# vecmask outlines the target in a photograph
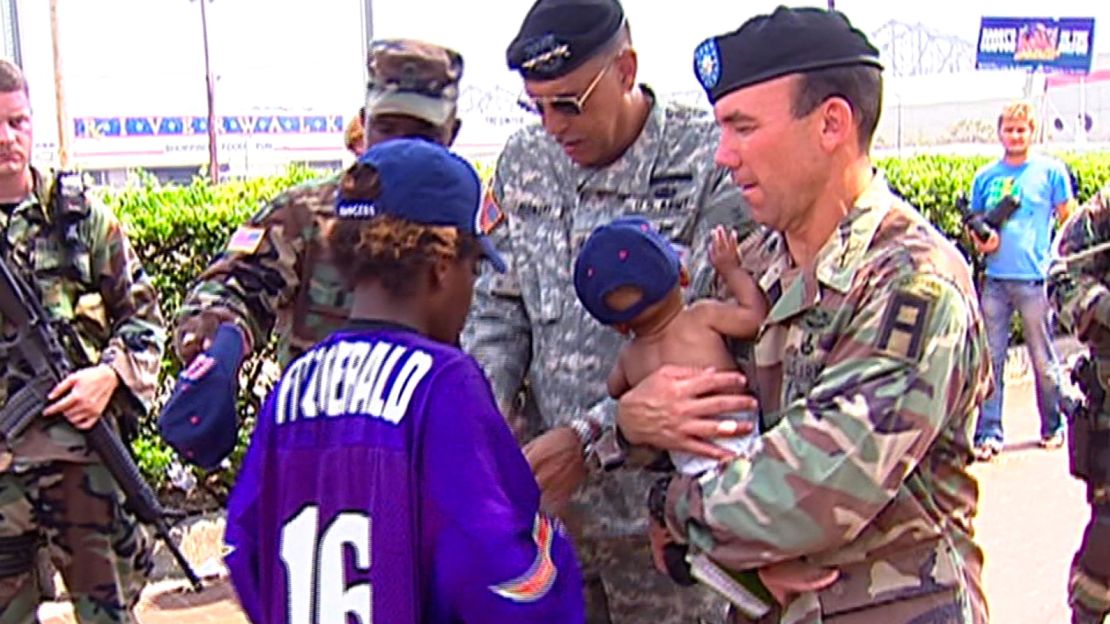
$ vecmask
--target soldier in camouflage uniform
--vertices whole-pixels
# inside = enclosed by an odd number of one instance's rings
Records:
[[[524,436],[545,431],[525,449],[550,508],[560,508],[586,475],[584,452],[613,420],[616,403],[607,396],[606,379],[623,341],[618,334],[594,322],[576,299],[572,281],[573,261],[592,229],[626,214],[647,218],[662,234],[692,253],[687,260],[693,274],[705,273],[708,235],[720,222],[746,230],[746,208],[724,171],[711,162],[717,132],[709,116],[701,111],[659,101],[648,87],[636,83],[637,62],[621,6],[614,0],[538,0],[531,9],[507,52],[509,67],[521,73],[527,94],[520,104],[539,114],[542,123],[519,131],[509,139],[498,160],[482,217],[511,269],[505,276],[488,271],[479,278],[463,345],[484,367],[503,412],[511,414],[524,387],[530,396],[522,414]],[[653,473],[626,467],[606,472],[596,470],[561,512],[574,532],[586,582],[588,622],[638,623],[719,622],[727,608],[722,600],[704,588],[679,588],[652,570],[641,502]],[[725,453],[711,443],[702,445],[710,454]]]
[[[222,321],[234,322],[244,334],[249,348],[264,348],[276,326],[278,331],[278,362],[283,366],[346,322],[351,303],[351,293],[342,280],[326,246],[326,233],[334,221],[334,208],[339,175],[301,185],[276,197],[233,234],[226,248],[199,278],[175,314],[174,347],[181,361],[187,364],[205,347]],[[368,146],[394,137],[417,136],[445,145],[452,143],[460,125],[455,113],[463,62],[459,54],[443,47],[410,40],[380,40],[372,43],[368,58],[369,81],[366,110],[365,141]]]
[[[788,623],[980,623],[988,621],[980,579],[982,554],[972,537],[971,521],[977,510],[977,483],[968,471],[977,410],[991,386],[986,341],[968,266],[958,251],[913,208],[896,196],[867,156],[882,100],[879,52],[838,12],[780,7],[773,14],[754,17],[736,31],[704,41],[695,51],[695,67],[723,130],[717,160],[730,168],[762,228],[741,243],[741,259],[768,297],[771,309],[755,345],[755,388],[762,414],[762,448],[697,478],[679,476],[657,482],[648,498],[649,514],[667,530],[652,533],[660,552],[669,540],[732,571],[759,570],[770,564],[796,559],[837,572],[836,581],[820,590],[778,595],[782,606],[758,621]],[[686,395],[659,372],[621,398],[619,427],[630,442],[665,446],[652,431],[652,405]],[[753,621],[737,612],[735,622]]]
[[[19,68],[0,60],[0,250],[12,270],[23,274],[36,290],[49,317],[75,328],[81,343],[67,345],[98,364],[72,372],[50,394],[51,405],[9,446],[0,442],[0,624],[35,622],[43,581],[33,570],[37,558],[47,553],[64,578],[78,621],[85,623],[133,622],[130,609],[135,605],[151,566],[149,538],[124,506],[124,494],[96,455],[91,453],[80,430],[94,426],[111,400],[120,402],[133,413],[148,409],[155,393],[165,334],[156,294],[116,218],[103,204],[86,195],[76,175],[52,180],[30,166],[31,120],[26,84]],[[0,405],[19,390],[21,383],[12,371],[19,363],[0,353]]]
[[[1063,226],[1057,238],[1056,253],[1050,272],[1050,295],[1064,325],[1075,332],[1090,347],[1090,360],[1078,368],[1085,393],[1086,405],[1082,412],[1070,416],[1068,442],[1072,460],[1072,473],[1086,482],[1091,515],[1081,546],[1073,561],[1069,584],[1069,603],[1072,608],[1074,624],[1099,624],[1110,614],[1110,404],[1107,399],[1110,382],[1110,185],[1076,212]]]

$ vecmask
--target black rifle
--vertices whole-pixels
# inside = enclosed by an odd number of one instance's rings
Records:
[[[0,430],[11,449],[15,440],[36,418],[40,418],[46,405],[48,393],[71,372],[89,365],[87,361],[72,362],[58,339],[36,294],[24,280],[10,269],[6,261],[0,256],[0,313],[5,325],[13,328],[15,334],[0,341],[0,347],[9,359],[16,358],[24,367],[20,374],[14,375],[26,383],[10,397],[0,412]],[[91,429],[83,432],[89,446],[99,457],[125,494],[127,505],[141,522],[150,526],[165,544],[196,591],[202,589],[201,581],[170,536],[166,518],[172,516],[164,510],[149,486],[142,478],[136,465],[109,423],[102,416]]]

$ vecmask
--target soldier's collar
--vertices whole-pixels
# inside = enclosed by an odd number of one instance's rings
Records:
[[[49,194],[52,178],[48,175],[43,175],[36,167],[31,167],[32,179],[32,191],[22,201],[18,203],[8,216],[13,217],[22,213],[30,213],[33,217],[46,220],[47,216],[47,206],[49,202]]]
[[[650,186],[651,175],[662,147],[662,139],[666,126],[666,108],[647,85],[640,84],[639,87],[651,101],[651,108],[645,123],[636,139],[617,160],[603,168],[589,168],[575,167],[581,176],[579,186],[579,190],[600,191],[629,194],[645,192]]]
[[[820,282],[842,294],[848,291],[880,224],[890,210],[893,198],[884,175],[876,169],[872,182],[856,202],[854,208],[841,220],[833,234],[818,253],[815,265],[816,276]]]

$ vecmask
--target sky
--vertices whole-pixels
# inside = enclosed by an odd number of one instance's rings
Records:
[[[368,0],[208,0],[209,41],[213,66],[231,101],[244,94],[254,98],[279,96],[294,107],[315,100],[315,90],[361,93],[362,9]],[[150,85],[138,95],[140,103],[178,96],[185,84],[203,93],[203,52],[197,0],[60,0],[66,78],[75,82],[75,89],[93,91],[124,79]],[[477,84],[517,88],[520,82],[504,66],[504,50],[531,4],[528,0],[372,0],[373,34],[383,37],[416,37],[456,47],[466,58],[466,78]],[[667,91],[697,90],[691,69],[692,50],[705,37],[735,29],[748,17],[773,10],[779,2],[759,0],[625,0],[624,4],[641,62],[641,77]],[[925,2],[858,0],[837,0],[837,7],[865,32],[872,33],[891,20],[922,24],[935,31],[954,35],[975,43],[980,16],[1042,16],[1051,5],[1054,17],[1093,16],[1103,28],[1110,28],[1110,3],[1102,0],[1056,0],[1051,3],[1029,0],[932,0]],[[23,38],[42,47],[41,61],[50,61],[46,1],[21,0],[21,19],[33,19]],[[1096,26],[1095,51],[1110,52],[1110,31],[1103,37]],[[353,85],[334,86],[354,74]]]
[[[243,115],[265,109],[332,113],[356,108],[363,98],[365,37],[363,11],[369,0],[207,0],[209,49],[216,80],[216,109]],[[205,109],[204,61],[198,0],[60,0],[60,36],[69,116],[137,114],[202,114]],[[464,86],[496,91],[511,101],[520,90],[520,79],[505,67],[504,51],[532,2],[528,0],[372,0],[374,36],[420,38],[456,48],[465,58]],[[779,2],[759,0],[625,0],[624,5],[640,60],[640,78],[661,93],[699,92],[691,67],[693,48],[706,37],[733,30],[751,16],[772,11]],[[981,16],[1095,17],[1095,53],[1110,53],[1110,1],[1104,0],[942,0],[916,1],[836,0],[836,4],[862,31],[873,33],[891,20],[916,24],[975,43]],[[53,82],[47,1],[18,0],[26,70],[32,81],[32,99],[37,115],[54,113],[53,92],[33,85]],[[994,83],[985,79],[980,90]]]
[[[484,0],[480,3],[437,0],[381,0],[374,2],[374,33],[389,36],[414,36],[457,46],[467,59],[467,73],[479,81],[503,81],[517,85],[504,66],[504,51],[531,4],[526,0]],[[640,60],[642,78],[667,90],[695,90],[699,88],[691,70],[693,49],[706,37],[734,30],[751,16],[772,11],[781,3],[771,0],[624,0],[624,5]],[[836,7],[864,32],[872,33],[891,20],[923,24],[932,29],[976,43],[980,18],[985,15],[1041,17],[1046,6],[1052,6],[1055,17],[1075,16],[1096,18],[1096,49],[1110,53],[1110,29],[1102,40],[1098,39],[1097,24],[1110,28],[1110,3],[1105,0],[1056,0],[1051,3],[1027,0],[931,0],[924,2],[857,0],[836,0]],[[475,14],[474,5],[483,6],[481,14]],[[811,1],[800,5],[825,6]]]

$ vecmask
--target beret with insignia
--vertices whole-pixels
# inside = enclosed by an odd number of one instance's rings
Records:
[[[537,0],[526,16],[517,35],[508,47],[506,55],[509,68],[520,72],[525,80],[552,80],[565,75],[585,63],[614,39],[624,22],[624,11],[617,0]]]
[[[707,39],[696,48],[694,56],[694,71],[712,104],[732,91],[794,73],[851,65],[869,65],[882,69],[878,51],[861,31],[853,27],[843,13],[815,8],[788,8],[780,5],[772,14],[753,17],[735,31]]]

